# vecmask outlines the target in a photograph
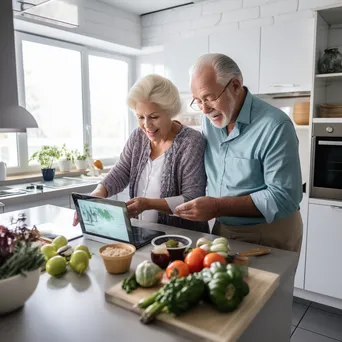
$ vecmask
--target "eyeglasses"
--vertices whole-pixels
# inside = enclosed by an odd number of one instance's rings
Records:
[[[223,89],[222,91],[215,99],[211,100],[207,99],[203,101],[194,99],[192,101],[190,104],[190,106],[193,110],[197,111],[201,111],[204,106],[211,108],[218,100],[228,87],[233,79],[234,78],[232,78]]]

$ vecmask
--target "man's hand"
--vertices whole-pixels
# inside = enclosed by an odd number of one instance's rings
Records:
[[[148,200],[147,198],[141,197],[136,197],[130,200],[126,203],[129,216],[132,217],[138,216],[138,215],[144,211],[149,209]]]
[[[218,213],[218,199],[213,197],[200,197],[193,200],[180,205],[176,208],[174,214],[184,219],[195,221],[207,221],[213,218],[216,218]]]

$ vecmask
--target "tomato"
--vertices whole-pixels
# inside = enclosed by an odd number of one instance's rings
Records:
[[[215,262],[219,262],[223,264],[225,264],[227,263],[225,258],[219,254],[217,253],[208,253],[204,258],[203,263],[203,267],[206,268],[210,267],[211,264]]]
[[[177,269],[178,273],[177,277],[180,278],[188,276],[190,272],[189,273],[189,268],[187,264],[182,261],[178,260],[174,261],[166,268],[166,275],[168,279],[170,279],[172,275],[172,271],[175,269]]]
[[[190,273],[199,272],[203,269],[203,261],[206,254],[206,253],[203,249],[199,248],[194,248],[190,253],[189,252],[185,258],[184,262],[188,265],[190,272]]]

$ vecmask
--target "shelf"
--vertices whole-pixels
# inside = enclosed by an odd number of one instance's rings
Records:
[[[340,118],[313,118],[313,122],[316,123],[342,123],[342,117]]]
[[[295,129],[298,130],[309,130],[309,127],[311,126],[307,125],[295,125]]]
[[[320,78],[324,79],[329,78],[342,78],[342,73],[332,73],[328,74],[316,74],[316,78]]]

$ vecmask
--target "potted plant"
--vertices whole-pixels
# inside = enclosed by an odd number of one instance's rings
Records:
[[[66,144],[64,144],[60,150],[60,159],[58,160],[58,164],[60,171],[71,171],[74,160],[73,152],[69,150],[66,148]]]
[[[11,230],[3,226],[0,226],[0,314],[8,313],[22,307],[35,290],[39,281],[41,267],[45,261],[44,255],[41,252],[39,246],[34,246],[34,242],[39,240],[39,233],[35,226],[29,230],[25,225]]]
[[[42,147],[40,151],[35,152],[30,159],[30,161],[35,160],[39,162],[41,166],[43,178],[46,181],[51,181],[54,179],[55,173],[55,168],[52,168],[54,161],[59,159],[60,157],[60,151],[58,147],[56,146],[46,146],[46,145]]]
[[[90,157],[89,145],[87,144],[85,144],[83,153],[81,153],[76,149],[74,152],[75,161],[74,162],[77,170],[84,170],[87,168],[88,164],[88,160]]]

